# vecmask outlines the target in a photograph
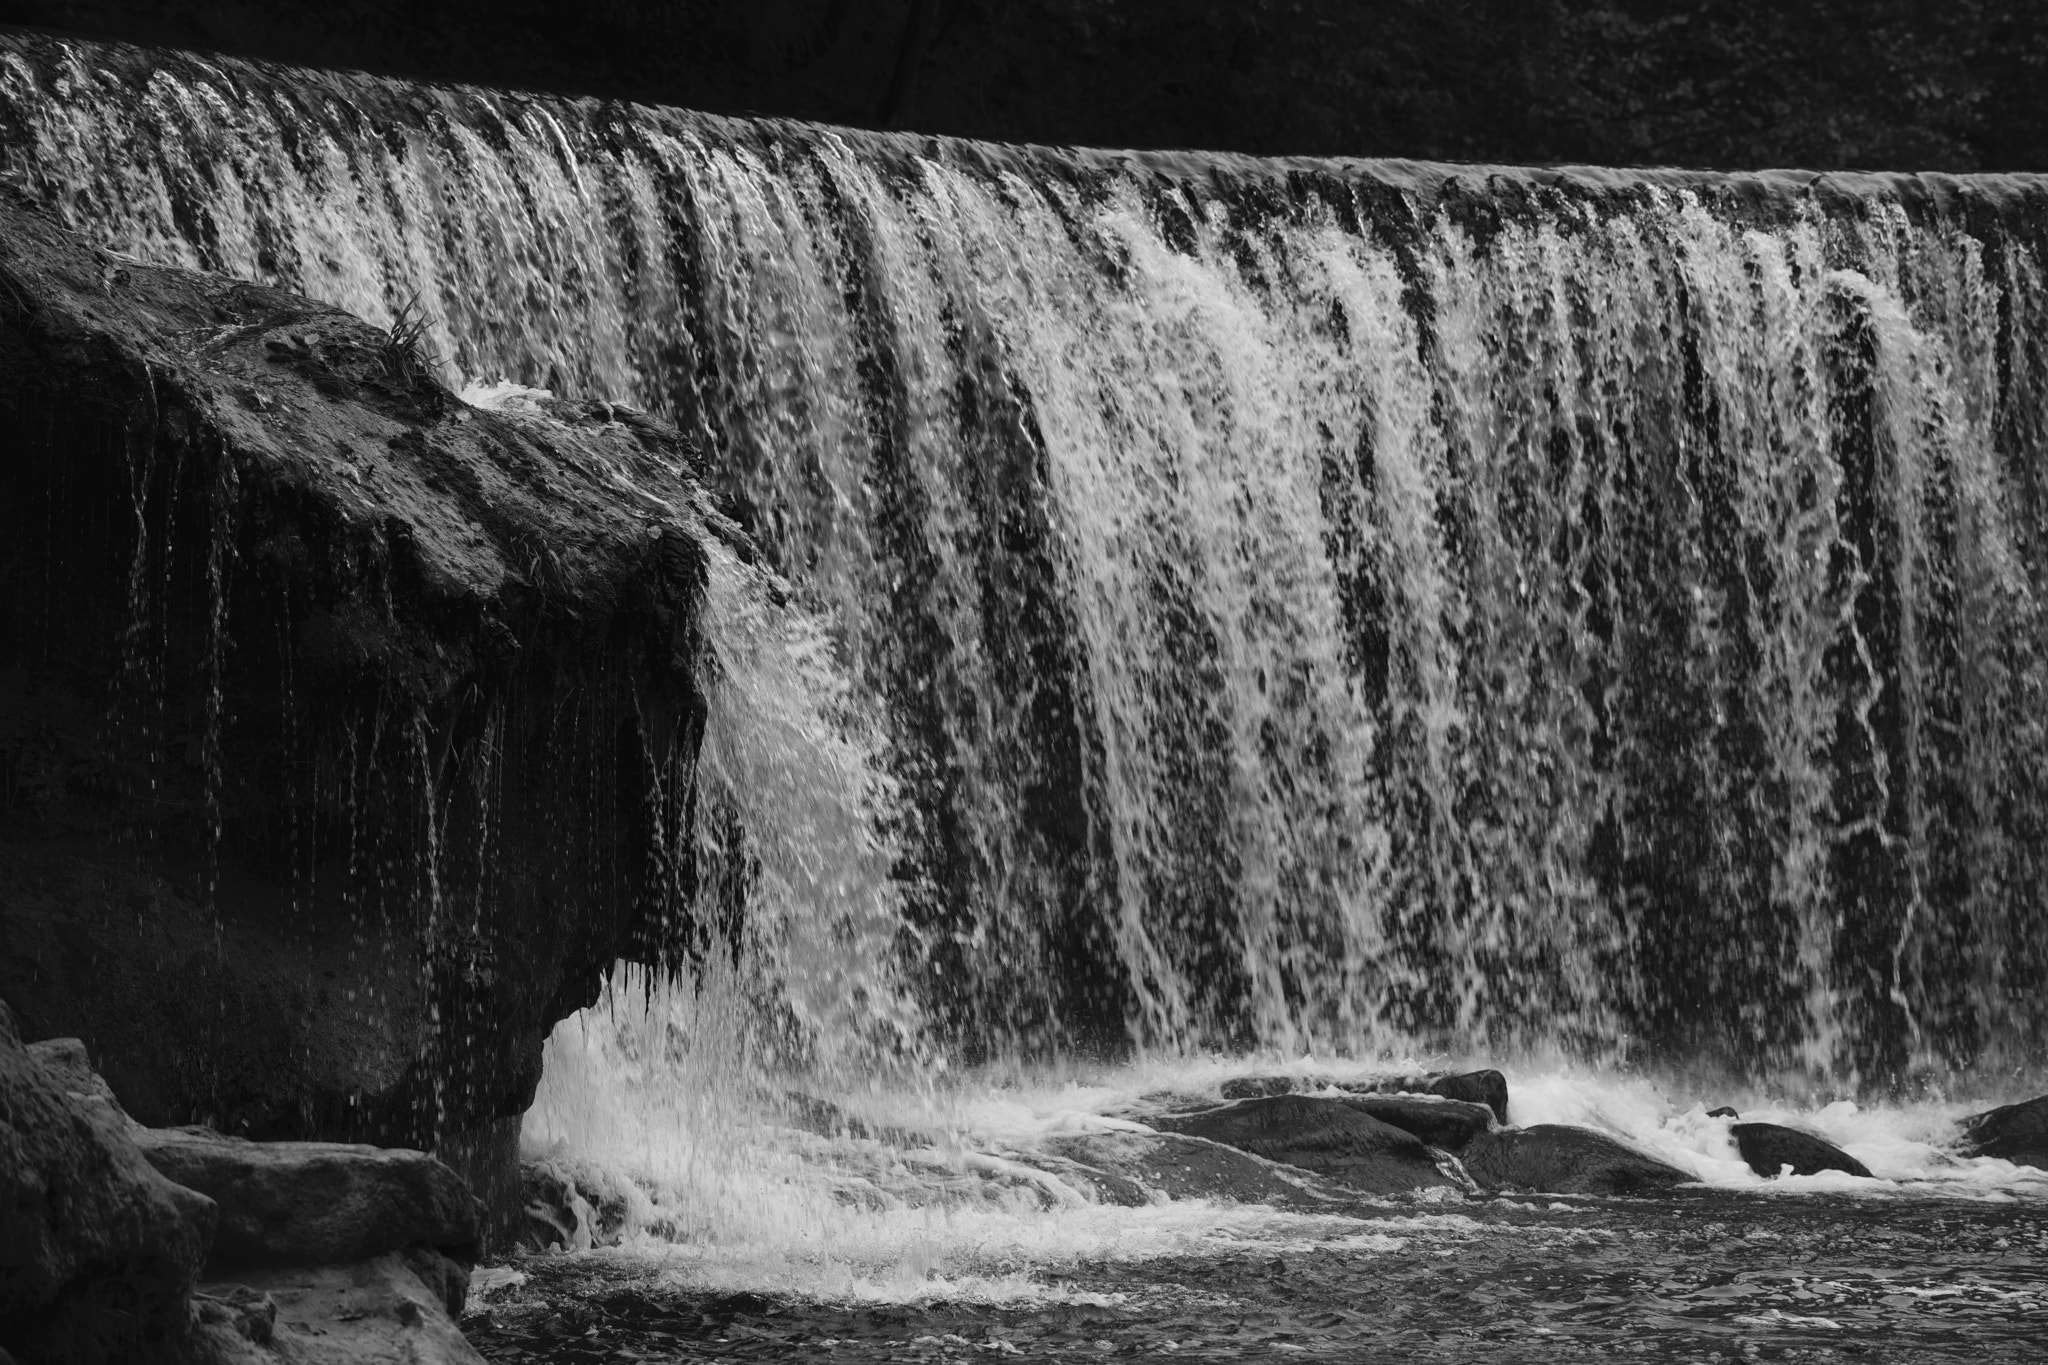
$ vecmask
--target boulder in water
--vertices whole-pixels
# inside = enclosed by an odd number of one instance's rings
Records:
[[[1785,1126],[1759,1122],[1731,1124],[1730,1132],[1744,1160],[1754,1172],[1767,1178],[1779,1176],[1788,1166],[1794,1175],[1812,1175],[1824,1171],[1840,1171],[1854,1176],[1868,1177],[1872,1174],[1862,1163],[1825,1139]]]
[[[1599,1131],[1563,1125],[1541,1125],[1477,1134],[1459,1156],[1466,1171],[1481,1187],[1497,1190],[1521,1190],[1569,1194],[1631,1194],[1646,1193],[1692,1181],[1695,1176]]]
[[[1056,1138],[1044,1144],[1044,1150],[1055,1158],[1076,1164],[1097,1178],[1102,1202],[1141,1206],[1155,1195],[1171,1199],[1217,1199],[1301,1209],[1324,1209],[1346,1195],[1309,1175],[1250,1153],[1198,1137],[1168,1132],[1113,1131]],[[1045,1166],[1055,1174],[1065,1174],[1056,1167]]]
[[[1504,1073],[1493,1069],[1434,1077],[1426,1083],[1424,1092],[1449,1099],[1484,1105],[1491,1110],[1496,1121],[1505,1126],[1508,1122],[1509,1091]]]
[[[1495,1122],[1506,1125],[1509,1097],[1505,1075],[1496,1069],[1459,1073],[1416,1075],[1362,1082],[1337,1080],[1331,1077],[1278,1075],[1232,1077],[1219,1087],[1221,1097],[1227,1100],[1257,1099],[1336,1088],[1356,1094],[1427,1095],[1488,1107]]]
[[[1963,1119],[1961,1150],[1968,1156],[1992,1157],[2048,1170],[2048,1095],[2001,1107]]]
[[[1494,1112],[1484,1104],[1424,1095],[1394,1094],[1390,1095],[1358,1095],[1337,1101],[1345,1106],[1412,1134],[1430,1146],[1453,1152],[1460,1150],[1477,1134],[1488,1130],[1494,1122]]]
[[[1289,1095],[1245,1100],[1197,1114],[1162,1118],[1154,1124],[1180,1134],[1199,1137],[1321,1175],[1350,1189],[1381,1195],[1425,1188],[1456,1188],[1456,1182],[1443,1173],[1428,1146],[1414,1135],[1353,1107],[1344,1099]]]
[[[184,1335],[187,1297],[206,1257],[216,1214],[212,1201],[165,1178],[147,1163],[118,1118],[70,1094],[70,1087],[20,1044],[5,1006],[0,1006],[0,1356],[10,1352],[24,1365],[120,1365],[172,1347]]]

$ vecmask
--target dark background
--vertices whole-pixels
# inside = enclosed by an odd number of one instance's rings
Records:
[[[1010,141],[1518,162],[1942,170],[2043,170],[2048,157],[2048,0],[1156,0],[325,0],[0,0],[0,22],[437,79],[473,81]]]

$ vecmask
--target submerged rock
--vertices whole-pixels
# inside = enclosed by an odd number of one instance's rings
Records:
[[[1076,1139],[1066,1139],[1070,1150],[1085,1150],[1111,1164],[1092,1164],[1053,1148],[1040,1147],[1009,1153],[1011,1159],[1049,1175],[1091,1204],[1121,1207],[1143,1207],[1156,1201],[1153,1190],[1133,1176],[1110,1167],[1122,1160],[1141,1160],[1128,1151],[1118,1151],[1110,1144],[1100,1144],[1101,1152],[1075,1145]]]
[[[2048,1170],[2048,1095],[2001,1107],[1963,1119],[1961,1149],[1964,1155],[1996,1158]]]
[[[142,1155],[166,1177],[212,1198],[219,1207],[219,1221],[208,1266],[211,1272],[233,1267],[338,1264],[370,1259],[388,1252],[424,1248],[472,1265],[480,1251],[481,1209],[465,1185],[442,1162],[416,1151],[326,1142],[252,1142],[197,1128],[136,1131]]]
[[[1811,1175],[1824,1171],[1838,1171],[1863,1178],[1872,1174],[1864,1164],[1824,1139],[1786,1126],[1757,1122],[1731,1124],[1730,1131],[1744,1160],[1754,1172],[1767,1178],[1779,1176],[1788,1166],[1795,1175]]]
[[[618,1244],[630,1216],[630,1196],[617,1176],[571,1160],[538,1160],[521,1162],[524,1222],[519,1244],[532,1251],[584,1251],[593,1247]]]
[[[1631,1194],[1648,1192],[1692,1181],[1695,1176],[1595,1130],[1559,1125],[1539,1125],[1527,1128],[1477,1134],[1460,1155],[1465,1171],[1482,1187],[1497,1190],[1521,1190],[1571,1194]]]
[[[0,192],[0,547],[0,784],[13,794],[0,810],[0,983],[32,1035],[83,1038],[125,1110],[154,1127],[197,1123],[262,1139],[330,1138],[446,1151],[517,1217],[518,1176],[503,1130],[532,1100],[548,1029],[591,1000],[621,958],[676,970],[738,929],[693,920],[695,756],[707,712],[697,681],[699,612],[712,559],[742,574],[752,551],[695,484],[693,450],[670,431],[617,406],[546,401],[517,416],[470,409],[441,387],[417,341],[280,289],[136,263],[98,250]]]
[[[186,1327],[186,1300],[203,1264],[214,1230],[214,1202],[163,1177],[146,1162],[117,1116],[70,1094],[69,1078],[52,1072],[20,1045],[5,1007],[0,1005],[0,1356],[10,1352],[23,1365],[96,1365],[152,1359],[179,1343]]]
[[[1223,1199],[1241,1203],[1260,1203],[1289,1208],[1324,1208],[1345,1196],[1308,1175],[1233,1147],[1185,1134],[1117,1131],[1056,1138],[1043,1145],[1052,1156],[1075,1163],[1103,1180],[1101,1202],[1141,1206],[1155,1195],[1170,1199]]]
[[[1198,1137],[1318,1174],[1351,1189],[1378,1194],[1457,1186],[1440,1168],[1428,1146],[1415,1135],[1380,1120],[1340,1099],[1290,1095],[1249,1099],[1198,1114],[1157,1118],[1154,1125],[1185,1135]]]
[[[869,1121],[851,1113],[833,1101],[790,1090],[782,1096],[784,1111],[792,1126],[822,1137],[874,1141],[905,1148],[938,1145],[942,1140],[936,1133]]]

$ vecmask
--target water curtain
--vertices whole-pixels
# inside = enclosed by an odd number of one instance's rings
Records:
[[[15,176],[68,222],[135,256],[284,283],[381,321],[416,299],[455,383],[504,379],[651,408],[697,440],[723,495],[830,633],[774,677],[837,692],[797,712],[864,716],[886,783],[838,775],[745,803],[756,837],[802,871],[773,892],[799,901],[862,869],[821,865],[833,849],[893,850],[888,895],[916,1001],[967,1056],[1073,1046],[1373,1048],[1554,1044],[1609,1058],[1651,1048],[1873,1079],[2027,1052],[2048,1026],[2048,553],[2048,306],[2040,271],[2048,190],[2028,179],[1554,172],[1009,148],[283,68],[13,35],[0,40],[0,143]],[[775,698],[721,742],[717,763],[773,743]]]

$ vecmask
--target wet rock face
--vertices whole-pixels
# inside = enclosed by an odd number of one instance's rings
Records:
[[[1507,1125],[1509,1094],[1505,1075],[1498,1070],[1489,1069],[1472,1072],[1410,1076],[1360,1083],[1315,1076],[1261,1076],[1237,1077],[1224,1081],[1219,1089],[1223,1099],[1238,1100],[1276,1096],[1334,1088],[1358,1094],[1428,1096],[1487,1107],[1496,1123]]]
[[[1056,1139],[1046,1146],[1051,1155],[1082,1166],[1103,1203],[1140,1206],[1156,1199],[1220,1199],[1302,1209],[1326,1208],[1344,1194],[1302,1171],[1298,1172],[1231,1145],[1178,1133],[1111,1132]]]
[[[1826,1171],[1837,1171],[1860,1177],[1869,1177],[1872,1173],[1860,1161],[1823,1139],[1785,1126],[1758,1122],[1731,1124],[1730,1131],[1744,1160],[1754,1172],[1767,1178],[1779,1176],[1788,1166],[1794,1175],[1811,1175]]]
[[[2048,1170],[2048,1096],[2040,1097],[1996,1109],[1964,1119],[1962,1150],[1969,1156],[1993,1157]]]
[[[1490,1129],[1494,1113],[1486,1105],[1442,1098],[1407,1095],[1372,1095],[1355,1097],[1341,1101],[1346,1107],[1411,1134],[1430,1146],[1453,1152],[1460,1150],[1475,1136]]]
[[[1695,1177],[1600,1132],[1562,1125],[1541,1125],[1477,1135],[1459,1156],[1468,1174],[1483,1187],[1571,1194],[1635,1194],[1688,1182]]]
[[[20,1045],[0,1005],[0,1356],[10,1353],[24,1365],[95,1365],[153,1359],[179,1341],[186,1323],[186,1297],[200,1271],[214,1227],[213,1201],[172,1184],[148,1165],[116,1117],[69,1094],[64,1078],[54,1074]]]
[[[1156,1125],[1185,1135],[1199,1137],[1321,1175],[1344,1186],[1369,1193],[1395,1193],[1454,1184],[1438,1168],[1429,1148],[1416,1136],[1337,1100],[1293,1095],[1250,1099],[1198,1114],[1157,1119]]]
[[[1426,1086],[1427,1093],[1462,1102],[1485,1105],[1499,1124],[1508,1124],[1509,1091],[1504,1074],[1498,1070],[1488,1069],[1434,1078]]]
[[[621,957],[673,966],[711,949],[715,932],[692,921],[691,769],[705,711],[693,675],[706,545],[721,537],[746,552],[691,481],[691,453],[670,433],[621,408],[567,404],[521,419],[468,409],[439,387],[418,348],[297,295],[189,272],[146,268],[93,250],[7,198],[0,204],[0,784],[0,983],[31,1037],[82,1037],[126,1109],[149,1125],[200,1123],[255,1138],[337,1138],[495,1154],[494,1132],[529,1103],[547,1028],[594,997],[604,971]]]

